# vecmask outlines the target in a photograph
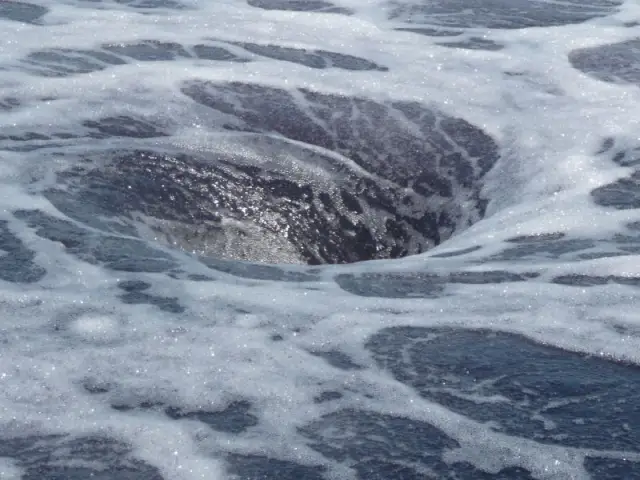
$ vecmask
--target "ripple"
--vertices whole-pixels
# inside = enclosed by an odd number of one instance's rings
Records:
[[[413,26],[423,24],[430,26],[465,29],[470,28],[516,29],[531,27],[549,27],[584,22],[591,19],[615,13],[617,8],[623,2],[618,0],[596,0],[555,2],[551,3],[543,0],[430,0],[426,1],[405,2],[395,1],[389,2],[390,18]],[[425,31],[418,33],[429,34]]]
[[[139,459],[133,457],[131,447],[121,442],[107,437],[97,436],[85,436],[74,438],[58,435],[17,438],[2,438],[0,445],[0,457],[6,457],[14,460],[16,466],[21,469],[21,480],[39,480],[48,479],[83,480],[89,478],[99,478],[103,480],[164,480],[158,469]]]
[[[640,371],[637,367],[572,353],[538,344],[514,334],[466,329],[397,327],[384,330],[374,335],[367,345],[381,367],[389,370],[399,380],[416,389],[422,396],[480,422],[492,421],[494,430],[539,442],[599,450],[640,451],[640,432],[628,427],[637,423],[637,400],[640,394]]]
[[[49,11],[47,8],[37,5],[15,1],[2,1],[0,4],[0,18],[23,23],[38,24],[40,19]]]
[[[248,4],[254,7],[269,10],[297,11],[298,12],[313,12],[330,13],[348,15],[352,15],[353,11],[349,9],[337,6],[325,0],[248,0]]]
[[[606,82],[640,85],[640,38],[629,41],[589,48],[574,50],[569,55],[569,60],[573,67],[593,77]]]

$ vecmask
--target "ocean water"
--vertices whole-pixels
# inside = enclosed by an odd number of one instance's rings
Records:
[[[0,478],[29,480],[356,479],[640,479],[640,3],[626,0],[2,0],[0,10]]]

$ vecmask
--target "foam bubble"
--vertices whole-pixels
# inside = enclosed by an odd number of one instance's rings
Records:
[[[473,1],[415,3],[365,0],[260,0],[238,1],[176,0],[22,1],[0,6],[0,178],[0,312],[4,321],[0,327],[0,477],[17,478],[35,471],[54,477],[114,475],[153,479],[245,478],[446,478],[627,478],[639,472],[640,446],[632,413],[640,354],[639,284],[640,216],[637,208],[640,92],[634,60],[640,5],[633,0],[486,2],[469,16]],[[132,228],[154,223],[128,198],[118,200],[127,212],[116,219],[108,214],[118,190],[97,181],[94,168],[108,168],[108,152],[156,151],[205,157],[243,148],[241,167],[279,167],[290,181],[313,177],[319,193],[338,177],[336,165],[378,182],[390,155],[414,161],[404,172],[389,166],[385,174],[411,177],[427,164],[445,168],[447,158],[492,156],[496,160],[477,194],[488,200],[484,218],[474,217],[434,250],[401,259],[319,267],[249,264],[194,256],[200,237],[176,249],[150,231]],[[457,183],[450,200],[439,198],[434,212],[474,206]],[[149,192],[158,163],[148,162],[136,178]],[[155,208],[181,210],[176,198],[166,198]],[[186,223],[165,225],[167,233],[184,236]],[[425,108],[383,109],[379,106],[414,102]],[[68,179],[74,175],[81,195],[70,196]],[[86,194],[90,187],[100,190],[103,206]],[[184,209],[192,223],[201,223],[200,211]],[[411,144],[411,137],[429,140],[434,148]],[[390,125],[412,135],[388,137]],[[276,98],[259,116],[255,104]],[[377,161],[380,171],[367,171],[366,159]],[[371,209],[384,220],[386,214],[372,202]],[[496,144],[478,141],[480,130]],[[202,174],[185,166],[185,176]],[[236,229],[261,239],[252,229]]]
[[[108,342],[116,339],[122,334],[122,327],[118,319],[106,315],[96,314],[83,314],[71,322],[69,326],[70,332],[75,336],[88,341],[98,343]]]

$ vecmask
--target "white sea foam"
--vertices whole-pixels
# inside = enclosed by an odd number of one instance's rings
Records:
[[[372,334],[391,327],[454,327],[516,333],[546,345],[640,365],[640,280],[640,241],[626,227],[640,220],[639,209],[597,206],[591,192],[632,175],[639,165],[612,162],[614,152],[640,148],[640,83],[605,82],[574,67],[567,58],[572,51],[637,39],[640,5],[633,0],[585,22],[506,29],[484,24],[464,30],[461,37],[426,36],[393,28],[419,28],[402,16],[389,20],[387,2],[344,0],[335,6],[353,11],[353,15],[260,9],[239,1],[187,1],[182,8],[135,8],[136,2],[28,1],[49,11],[33,23],[5,19],[0,8],[0,209],[7,226],[0,247],[18,261],[2,263],[8,273],[0,283],[0,437],[41,436],[38,446],[0,448],[0,478],[34,478],[37,461],[27,450],[54,451],[46,435],[104,436],[130,446],[132,455],[157,468],[165,479],[230,478],[225,460],[229,454],[260,455],[305,466],[324,465],[326,478],[355,478],[351,460],[323,456],[303,433],[306,426],[347,408],[430,423],[459,444],[443,450],[443,461],[452,466],[463,461],[492,475],[509,466],[526,468],[534,478],[608,478],[584,466],[585,455],[640,460],[637,434],[622,449],[522,436],[441,404],[382,365],[366,346]],[[151,148],[206,153],[212,143],[222,150],[242,140],[229,136],[222,147],[207,126],[219,123],[220,114],[182,95],[179,87],[193,79],[266,85],[294,92],[296,88],[383,101],[413,100],[479,127],[498,143],[500,159],[487,176],[482,194],[490,199],[485,218],[428,252],[410,257],[320,268],[309,281],[287,282],[239,275],[208,268],[187,254],[156,246],[179,260],[172,274],[108,269],[91,255],[69,253],[73,247],[43,236],[22,217],[14,218],[16,210],[37,210],[79,226],[82,222],[59,211],[40,192],[57,181],[54,176],[87,152]],[[499,271],[533,275],[525,281],[447,283],[444,294],[427,297],[421,289],[403,296],[359,295],[333,280],[335,276],[420,273],[445,276],[452,272]],[[252,53],[233,42],[337,52],[374,62],[387,71],[355,71],[338,68],[317,69]],[[80,131],[84,122],[122,114],[153,119],[170,134],[165,138],[64,138]],[[85,55],[106,45],[147,41],[175,42],[189,53],[183,57],[152,62],[111,51],[112,63]],[[542,251],[526,256],[499,256],[519,246],[514,237],[564,234],[563,239],[587,242],[560,255]],[[231,62],[193,58],[195,45],[221,46],[250,62]],[[336,446],[359,427],[344,422],[317,429]],[[477,37],[503,45],[499,50],[451,48],[440,44]],[[23,261],[46,272],[38,281],[12,282],[10,269],[22,269]],[[81,64],[58,59],[42,60],[44,50],[73,49]],[[387,455],[425,475],[418,462],[388,446]],[[465,399],[482,407],[491,397],[471,391]],[[259,164],[264,146],[258,145],[243,158]],[[333,178],[325,164],[307,168],[323,178]],[[356,170],[361,168],[335,152],[332,158]],[[229,421],[205,416],[233,410]],[[272,475],[303,476],[273,467]],[[398,444],[409,440],[391,436],[379,441]],[[52,466],[38,478],[57,478]],[[284,155],[278,162],[295,164],[297,157]],[[438,255],[480,247],[461,256]],[[599,153],[607,138],[615,144],[605,153]],[[110,469],[112,452],[100,459]],[[293,266],[290,272],[307,273],[306,267]],[[43,137],[19,140],[31,131]],[[259,469],[238,478],[258,478]],[[81,455],[70,463],[92,463]],[[551,17],[561,7],[547,4]]]

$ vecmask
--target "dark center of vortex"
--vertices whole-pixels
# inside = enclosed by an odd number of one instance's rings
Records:
[[[184,94],[215,111],[211,131],[224,132],[196,154],[151,150],[118,151],[87,156],[88,165],[65,174],[66,191],[52,190],[47,196],[64,211],[62,196],[72,195],[113,224],[135,225],[137,234],[201,255],[270,263],[343,263],[384,258],[395,258],[423,252],[482,217],[487,202],[480,198],[481,179],[497,159],[497,146],[487,135],[464,120],[452,118],[414,102],[379,103],[363,99],[324,95],[302,89],[292,92],[267,87],[237,83],[220,85],[193,81],[182,89]]]

